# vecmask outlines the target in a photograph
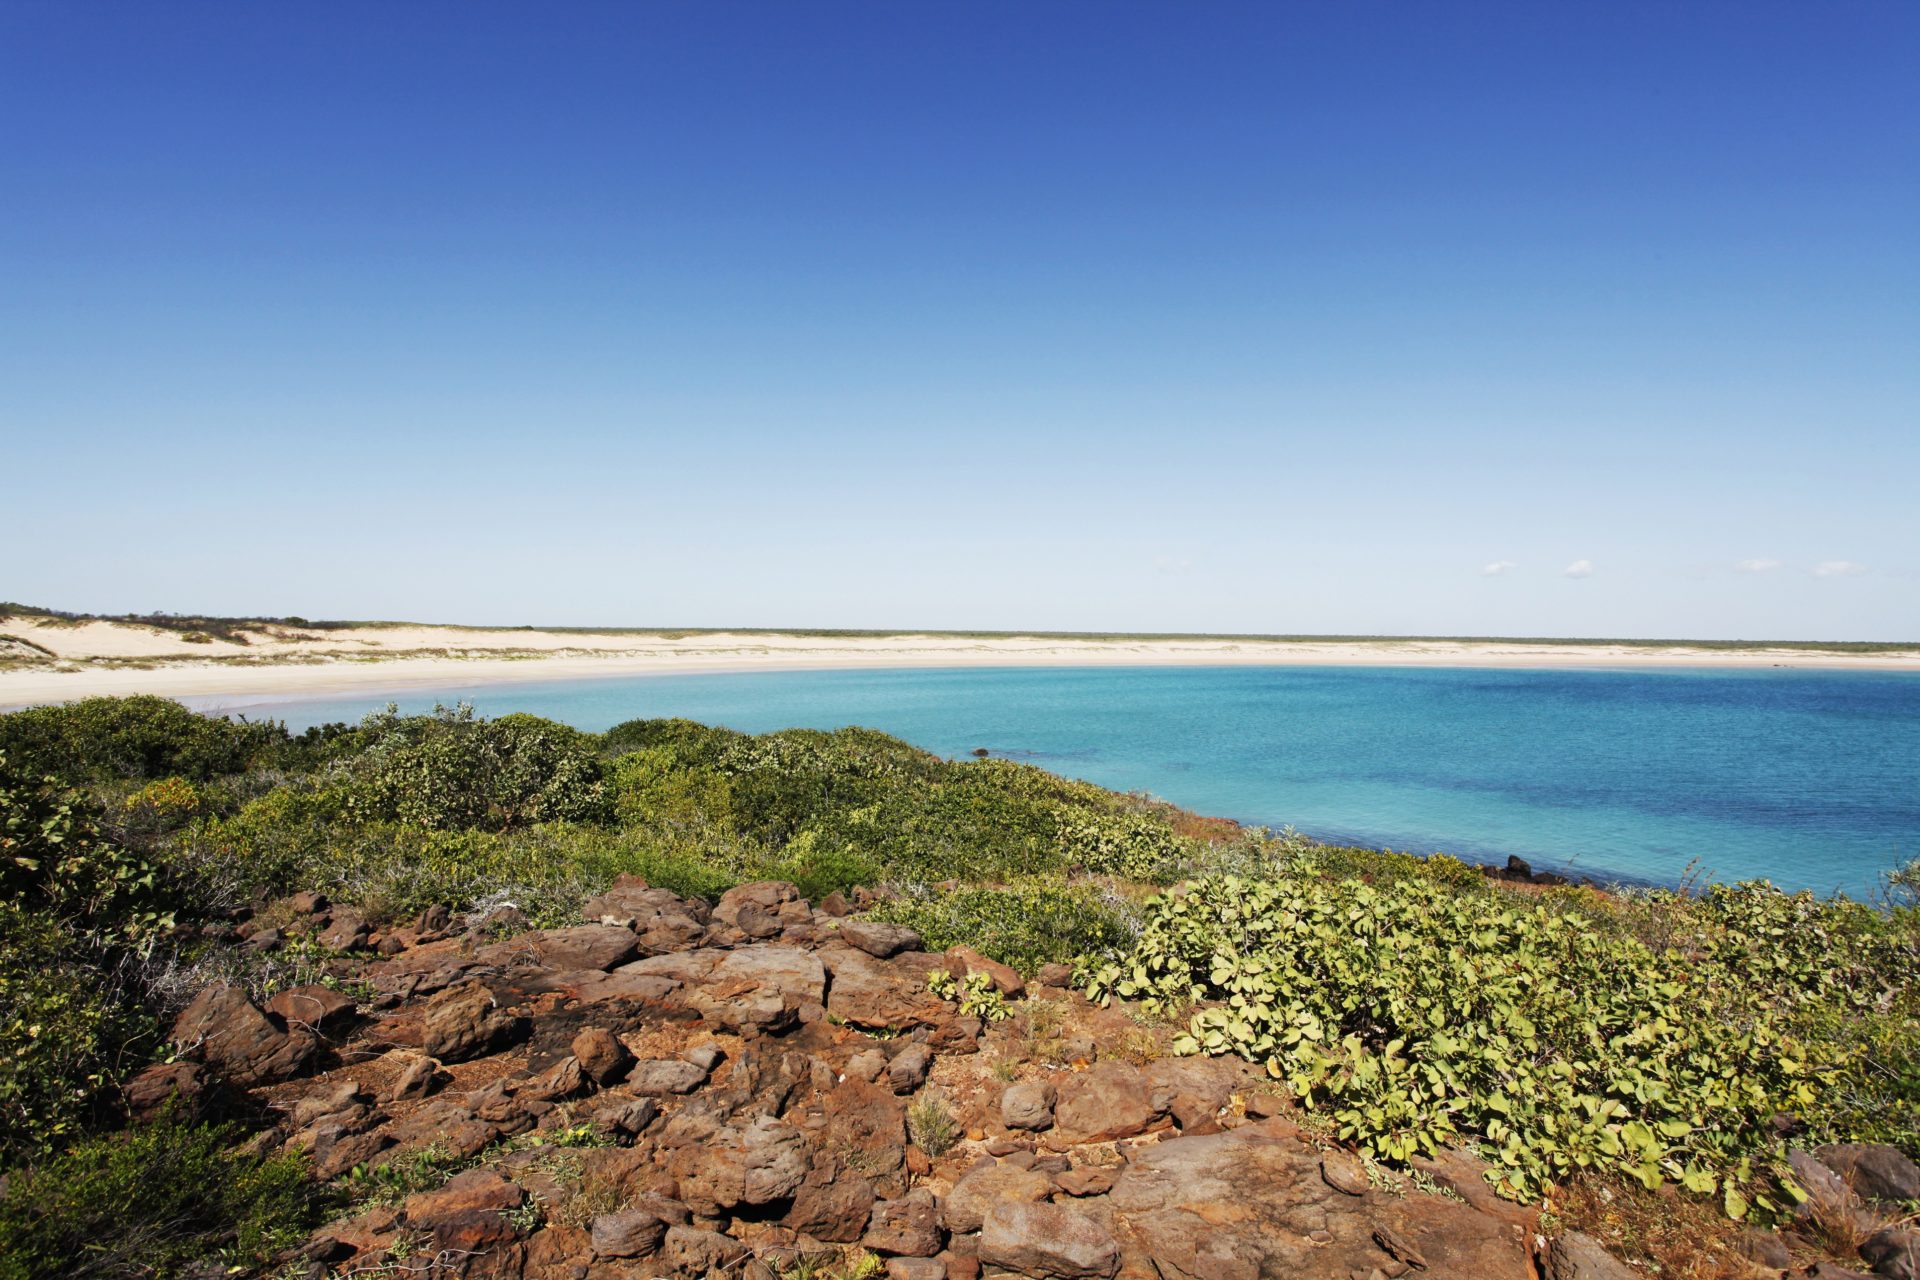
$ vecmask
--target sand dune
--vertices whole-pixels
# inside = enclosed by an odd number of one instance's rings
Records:
[[[833,636],[750,632],[643,633],[381,624],[321,629],[273,625],[248,628],[236,638],[190,641],[179,631],[124,622],[0,618],[0,706],[21,706],[101,694],[153,693],[171,696],[263,696],[623,675],[839,668],[1177,664],[1439,666],[1511,668],[1666,666],[1920,671],[1920,649],[1858,653],[1797,648],[1718,648],[1672,645],[1427,640],[1270,640],[1204,636],[1148,639],[1002,635],[918,634]]]

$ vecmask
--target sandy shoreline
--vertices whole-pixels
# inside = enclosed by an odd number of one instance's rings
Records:
[[[927,635],[821,636],[718,632],[679,634],[466,629],[422,626],[369,626],[328,631],[266,626],[229,638],[188,642],[177,632],[118,623],[49,624],[18,618],[0,621],[0,637],[36,663],[0,670],[0,709],[106,694],[144,693],[236,704],[332,694],[649,675],[853,669],[1083,666],[1286,665],[1611,669],[1676,668],[1920,671],[1920,649],[1859,654],[1788,648],[1718,649],[1675,646],[1416,640],[1083,639],[1056,637]]]

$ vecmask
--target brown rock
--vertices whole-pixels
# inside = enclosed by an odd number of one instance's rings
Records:
[[[602,1027],[588,1027],[582,1029],[570,1042],[570,1049],[584,1076],[599,1085],[604,1085],[616,1078],[634,1061],[633,1056],[612,1032]]]
[[[972,1170],[958,1181],[940,1206],[942,1223],[948,1231],[958,1234],[981,1230],[987,1211],[996,1204],[1033,1203],[1044,1200],[1052,1192],[1052,1184],[1046,1175],[1007,1164],[986,1164]]]
[[[1045,1130],[1054,1124],[1055,1088],[1049,1081],[1041,1080],[1016,1083],[1009,1086],[1002,1096],[1000,1107],[1002,1121],[1008,1128],[1035,1131]]]
[[[854,920],[843,923],[836,934],[849,945],[875,958],[886,959],[903,951],[922,949],[924,943],[920,934],[905,926],[889,922],[866,920]]]
[[[442,1189],[416,1194],[408,1199],[403,1212],[409,1225],[431,1232],[442,1249],[476,1250],[513,1239],[517,1233],[505,1215],[525,1203],[525,1191],[490,1169],[474,1169],[455,1175]]]
[[[820,1004],[825,995],[826,973],[819,958],[813,952],[777,945],[767,944],[743,947],[727,954],[697,985],[688,1000],[710,1026],[730,1030],[774,1030],[794,1025],[803,1007]]]
[[[1893,1204],[1920,1201],[1920,1167],[1897,1148],[1883,1144],[1851,1143],[1822,1146],[1815,1152],[1821,1162],[1837,1174],[1862,1198]]]
[[[707,1078],[707,1072],[696,1065],[682,1060],[642,1060],[635,1064],[625,1083],[631,1091],[642,1096],[653,1097],[688,1093],[700,1086]]]
[[[1018,972],[1005,964],[993,960],[969,946],[958,945],[950,948],[947,953],[956,963],[956,968],[969,973],[986,972],[1000,993],[1010,999],[1022,997],[1025,993],[1025,982]]]
[[[1264,1119],[1285,1114],[1290,1108],[1288,1100],[1279,1094],[1263,1092],[1247,1095],[1244,1105],[1246,1115],[1254,1119]]]
[[[979,1261],[1034,1276],[1070,1279],[1113,1276],[1119,1268],[1120,1248],[1111,1233],[1094,1218],[1079,1210],[1053,1204],[1000,1202],[986,1212],[979,1245]]]
[[[821,1241],[833,1243],[849,1243],[860,1239],[867,1227],[876,1196],[871,1182],[843,1165],[837,1157],[822,1154],[814,1157],[807,1175],[793,1195],[791,1207],[781,1221],[783,1225]]]
[[[171,1102],[177,1101],[181,1114],[190,1115],[195,1109],[204,1086],[199,1065],[188,1062],[174,1062],[147,1066],[134,1075],[126,1084],[123,1091],[129,1113],[138,1119],[151,1119]]]
[[[656,1251],[664,1241],[669,1225],[664,1219],[643,1209],[628,1209],[594,1218],[591,1228],[591,1243],[595,1256],[603,1258],[633,1258],[647,1256]]]
[[[265,1011],[280,1018],[288,1026],[303,1026],[311,1030],[324,1030],[350,1019],[356,1008],[355,1001],[336,990],[315,984],[292,988],[278,993],[266,1002]]]
[[[946,1280],[947,1268],[941,1261],[928,1257],[902,1257],[891,1257],[886,1261],[885,1274],[888,1280]]]
[[[932,1194],[924,1189],[917,1189],[900,1198],[875,1203],[862,1245],[877,1253],[929,1257],[939,1252],[944,1238],[939,1223],[939,1208]]]
[[[1544,1273],[1546,1280],[1638,1280],[1638,1274],[1614,1257],[1594,1238],[1578,1232],[1564,1232],[1552,1240],[1544,1258]]]
[[[620,926],[589,924],[536,932],[507,945],[527,945],[543,966],[563,970],[590,970],[607,971],[636,957],[638,953],[638,942],[633,930]]]
[[[1078,1144],[1109,1141],[1142,1133],[1155,1118],[1146,1081],[1136,1067],[1121,1061],[1101,1062],[1085,1071],[1066,1075],[1057,1086],[1057,1098],[1053,1113],[1057,1139],[1065,1143]]]
[[[1344,1151],[1328,1151],[1320,1161],[1321,1176],[1328,1185],[1348,1196],[1364,1196],[1371,1188],[1364,1167],[1357,1158]]]
[[[238,987],[216,983],[202,990],[175,1022],[171,1036],[175,1045],[199,1055],[205,1062],[241,1086],[250,1087],[287,1079],[304,1069],[318,1047],[313,1036],[303,1030],[283,1031],[254,1006]]]
[[[485,1055],[523,1036],[526,1029],[520,1021],[498,1007],[493,994],[479,982],[466,982],[435,993],[425,1006],[421,1049],[429,1056],[447,1062],[457,1062]]]
[[[1058,963],[1049,963],[1039,967],[1036,980],[1043,986],[1058,989],[1070,988],[1072,981],[1072,969],[1069,965]]]
[[[830,961],[831,983],[825,1000],[828,1012],[854,1026],[907,1030],[917,1026],[938,1024],[950,1017],[951,1005],[928,992],[924,967],[896,960],[884,962],[852,949],[834,949],[821,953],[821,959]]]
[[[766,1115],[722,1127],[704,1146],[680,1149],[672,1155],[670,1165],[679,1182],[681,1199],[698,1212],[710,1214],[744,1205],[761,1205],[791,1196],[808,1174],[810,1163],[807,1145],[799,1132],[784,1122]]]
[[[737,1239],[688,1225],[674,1225],[667,1230],[662,1251],[663,1259],[679,1271],[690,1276],[722,1275],[751,1255],[752,1249]]]

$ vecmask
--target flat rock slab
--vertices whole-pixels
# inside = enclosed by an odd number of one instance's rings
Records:
[[[1418,1193],[1403,1197],[1351,1196],[1329,1186],[1322,1174],[1321,1153],[1291,1134],[1255,1124],[1221,1134],[1171,1139],[1139,1151],[1105,1200],[1111,1230],[1129,1261],[1146,1260],[1166,1280],[1251,1280],[1279,1276],[1341,1280],[1394,1266],[1395,1256],[1380,1240],[1418,1252],[1432,1280],[1533,1280],[1524,1232],[1456,1201]]]

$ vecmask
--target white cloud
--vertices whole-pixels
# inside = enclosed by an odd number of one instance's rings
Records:
[[[1516,563],[1508,560],[1500,560],[1485,565],[1480,571],[1481,576],[1499,576],[1507,573],[1517,567]]]
[[[1756,558],[1739,561],[1733,566],[1737,572],[1748,573],[1762,573],[1774,571],[1782,567],[1782,562],[1773,559],[1763,558]]]
[[[1563,571],[1563,576],[1575,579],[1582,579],[1592,576],[1596,570],[1592,561],[1585,559],[1579,559],[1567,566]]]
[[[1156,555],[1152,561],[1152,567],[1159,573],[1180,573],[1191,567],[1192,561],[1187,558],[1164,555]]]
[[[1843,560],[1821,562],[1814,569],[1815,576],[1826,577],[1855,576],[1866,572],[1866,566],[1855,562]]]

